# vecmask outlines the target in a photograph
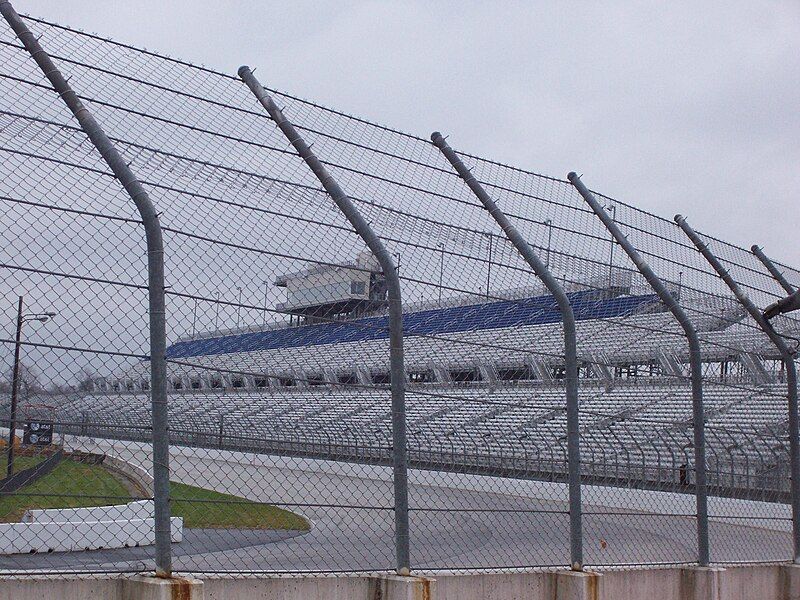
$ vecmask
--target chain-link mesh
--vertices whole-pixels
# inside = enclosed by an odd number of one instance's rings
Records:
[[[174,566],[180,572],[364,571],[394,568],[392,435],[386,283],[376,260],[240,79],[35,19],[26,20],[146,188],[160,213],[165,242],[170,427]],[[563,330],[554,300],[450,165],[428,140],[376,125],[270,89],[284,111],[394,256],[403,293],[412,567],[416,570],[566,566],[569,560]],[[0,32],[0,203],[4,216],[2,283],[6,320],[3,341],[10,370],[18,296],[25,298],[17,427],[30,423],[17,453],[18,470],[47,463],[55,469],[16,490],[2,490],[3,520],[16,525],[0,534],[0,543],[12,546],[31,510],[102,506],[72,516],[104,539],[71,552],[41,547],[37,556],[10,553],[0,558],[1,567],[13,571],[150,570],[151,466],[146,257],[141,223],[127,195],[9,29]],[[590,565],[696,562],[692,419],[687,342],[679,326],[570,183],[461,153],[463,160],[568,292],[578,323],[585,560]],[[791,555],[786,390],[778,353],[674,223],[598,194],[621,229],[678,298],[702,338],[712,562],[775,561]],[[707,237],[736,280],[761,308],[785,294],[751,252]],[[30,427],[53,423],[54,444],[30,443]],[[794,346],[798,321],[785,315],[774,322]],[[800,282],[797,272],[781,264],[790,281]],[[46,322],[31,320],[47,312],[58,313]],[[33,536],[47,547],[48,533]]]

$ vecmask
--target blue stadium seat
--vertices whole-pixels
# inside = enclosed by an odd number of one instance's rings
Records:
[[[380,316],[348,321],[317,324],[211,338],[178,342],[167,349],[167,357],[171,359],[293,347],[311,346],[388,338],[388,317]],[[561,316],[553,296],[546,296],[420,311],[405,314],[403,318],[404,330],[407,336],[422,335],[435,335],[560,322]],[[577,320],[601,319],[627,316],[643,306],[659,301],[654,294],[605,298],[602,292],[590,290],[568,294]]]

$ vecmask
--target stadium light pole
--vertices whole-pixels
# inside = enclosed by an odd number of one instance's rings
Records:
[[[264,283],[264,327],[268,326],[267,325],[267,302],[269,302],[269,282],[265,278]]]
[[[193,314],[192,325],[192,339],[195,339],[196,331],[196,325],[198,305],[198,299],[199,298],[195,297],[194,302]]]
[[[513,245],[554,297],[562,316],[564,341],[565,377],[567,424],[567,450],[570,530],[570,567],[578,572],[583,569],[583,549],[582,528],[580,436],[579,422],[577,341],[575,317],[568,296],[532,248],[479,182],[438,131],[431,134],[431,140],[501,228],[506,237]]]
[[[707,566],[710,560],[708,519],[705,427],[705,419],[703,397],[701,348],[696,329],[678,301],[620,229],[614,216],[610,216],[575,172],[570,172],[567,178],[584,199],[612,236],[612,243],[617,242],[682,327],[689,346],[690,374],[692,392],[693,424],[693,442],[694,450],[698,554],[698,562],[700,566]]]
[[[14,358],[12,372],[8,444],[6,477],[12,477],[14,470],[14,444],[16,424],[16,417],[18,401],[20,359],[21,349],[22,329],[23,323],[34,321],[44,323],[56,316],[56,312],[32,313],[23,314],[24,298],[20,295],[18,298],[18,309],[17,313]]]
[[[216,290],[215,315],[215,335],[219,330],[219,316],[220,296],[220,292]]]
[[[443,275],[444,269],[444,254],[445,248],[444,243],[440,242],[436,245],[440,250],[440,260],[439,279],[438,302],[439,306],[441,306],[442,300]]]
[[[243,289],[241,286],[237,286],[238,293],[237,302],[237,316],[236,327],[238,331],[240,325],[241,305],[241,301]]]
[[[609,290],[612,288],[613,280],[613,264],[615,241],[613,234],[611,240],[610,254],[609,261],[609,280],[608,284]],[[601,207],[611,213],[611,220],[613,223],[616,219],[616,205],[610,205]]]
[[[552,237],[552,219],[547,219],[543,222],[548,228],[548,233],[546,254],[545,267],[549,269],[550,265],[550,257]]]
[[[724,267],[699,234],[697,234],[681,215],[676,215],[674,220],[717,274],[729,288],[736,298],[762,330],[769,337],[780,353],[786,374],[787,388],[788,427],[790,449],[790,474],[793,538],[793,564],[800,564],[800,423],[798,419],[797,375],[793,352],[788,347],[785,340],[772,326]]]
[[[488,240],[488,259],[487,278],[486,297],[488,301],[490,295],[491,273],[493,254],[493,237],[490,231],[486,233]]]

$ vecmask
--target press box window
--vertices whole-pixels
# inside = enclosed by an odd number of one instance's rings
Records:
[[[366,283],[362,281],[353,281],[350,286],[351,290],[351,294],[356,295],[364,295],[366,292]]]

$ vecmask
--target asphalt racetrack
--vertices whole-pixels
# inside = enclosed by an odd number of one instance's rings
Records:
[[[183,542],[173,545],[174,569],[182,572],[263,571],[368,571],[391,570],[395,562],[393,540],[394,521],[390,480],[371,476],[360,465],[345,465],[339,473],[314,473],[290,469],[288,460],[275,457],[272,465],[215,461],[211,454],[200,450],[194,454],[171,455],[173,479],[260,501],[282,505],[309,518],[314,525],[309,532],[256,530],[185,529]],[[411,514],[411,557],[414,570],[560,567],[568,565],[569,538],[566,500],[538,498],[512,488],[496,491],[460,489],[444,482],[438,473],[428,472],[409,487]],[[584,553],[586,565],[692,563],[696,555],[695,519],[664,508],[643,511],[616,507],[618,495],[641,493],[636,490],[607,488],[609,502],[584,505]],[[711,522],[712,562],[786,561],[791,555],[791,534],[735,519]],[[2,571],[40,570],[153,570],[153,546],[83,552],[15,555],[0,557]],[[115,452],[130,462],[148,465],[149,453],[129,444]]]

